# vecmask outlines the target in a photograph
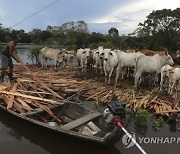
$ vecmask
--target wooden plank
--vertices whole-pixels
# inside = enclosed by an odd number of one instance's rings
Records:
[[[92,120],[95,118],[99,117],[101,114],[100,113],[92,112],[94,113],[89,113],[89,114],[78,119],[71,122],[60,127],[61,129],[66,130],[70,130],[79,126]]]
[[[8,103],[7,107],[8,109],[12,107],[13,105],[14,99],[14,95],[11,95],[9,100]],[[11,91],[12,92],[16,92],[16,91],[18,84],[19,83],[15,83],[12,88]]]
[[[48,99],[41,98],[33,96],[23,94],[16,92],[1,91],[0,91],[0,93],[7,94],[8,95],[21,96],[19,97],[30,98],[31,99],[38,100],[51,103],[52,104],[64,104],[59,102],[58,102]]]

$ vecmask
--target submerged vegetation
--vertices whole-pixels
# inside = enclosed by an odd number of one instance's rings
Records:
[[[135,126],[139,129],[138,131],[142,134],[143,134],[147,131],[148,125],[147,127],[148,122],[152,122],[152,126],[153,130],[157,131],[161,128],[163,123],[164,123],[164,118],[163,120],[162,116],[157,117],[153,117],[151,113],[147,110],[139,108],[140,109],[137,109],[134,113],[134,120]]]
[[[34,45],[30,47],[27,57],[28,55],[28,58],[30,58],[33,64],[39,64],[40,60],[39,54],[42,47],[43,46],[38,45]],[[35,59],[35,63],[34,61]]]
[[[154,130],[159,130],[160,128],[161,127],[162,127],[163,122],[164,124],[164,120],[161,115],[159,118],[155,118],[153,121],[153,126]]]
[[[149,112],[147,110],[143,109],[139,108],[141,109],[137,109],[134,114],[134,122],[137,124],[143,124],[147,123],[150,119],[150,115],[151,116]]]

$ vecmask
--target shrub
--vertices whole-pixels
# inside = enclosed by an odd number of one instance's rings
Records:
[[[41,51],[42,46],[36,45],[32,45],[34,46],[30,47],[28,54],[28,58],[30,58],[33,64],[39,64],[40,60],[39,59],[40,49]]]

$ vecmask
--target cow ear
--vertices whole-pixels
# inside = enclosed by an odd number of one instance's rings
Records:
[[[168,51],[167,48],[164,48],[165,53],[166,57],[168,55]]]
[[[165,53],[166,57],[168,55],[168,51],[166,49]]]

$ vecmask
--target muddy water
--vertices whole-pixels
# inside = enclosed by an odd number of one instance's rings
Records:
[[[135,145],[130,148],[126,148],[123,144],[121,139],[115,146],[111,147],[104,147],[100,146],[90,143],[83,142],[75,139],[69,138],[65,136],[54,134],[48,131],[32,125],[16,118],[1,110],[0,111],[0,154],[15,154],[13,153],[22,154],[20,153],[29,154],[61,154],[59,153],[66,154],[101,154],[140,154],[140,152]],[[134,126],[133,122],[130,122],[127,128],[128,131],[135,133],[136,138],[137,142],[141,145],[148,154],[170,154],[168,153],[179,154],[180,152],[180,139],[179,140],[179,144],[174,142],[169,144],[167,140],[166,143],[149,143],[148,138],[146,138],[145,142],[141,143],[138,137],[154,137],[172,138],[172,137],[176,139],[180,138],[180,132],[176,130],[176,126],[165,124],[157,131],[153,131],[151,120],[145,127],[139,126]],[[18,53],[25,63],[31,64],[31,60],[27,59],[26,53],[22,50]]]

